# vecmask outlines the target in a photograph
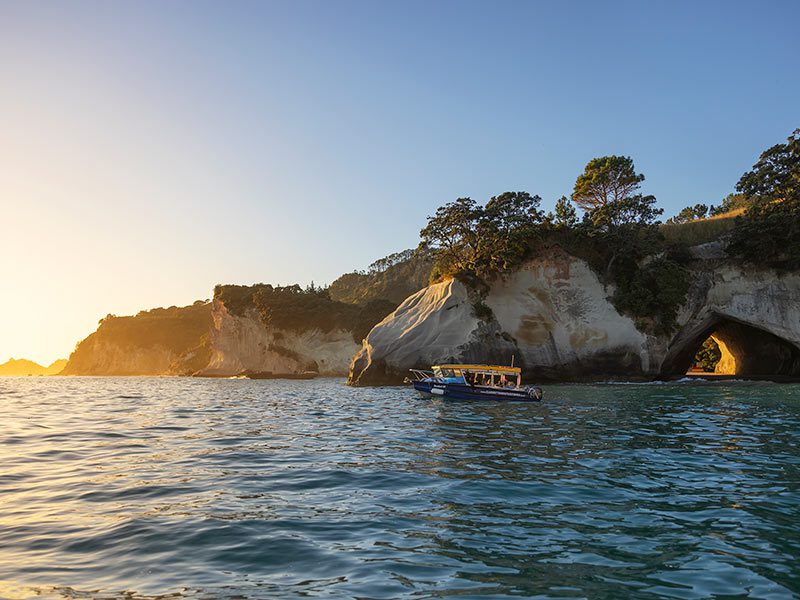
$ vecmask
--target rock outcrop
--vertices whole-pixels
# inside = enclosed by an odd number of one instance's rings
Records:
[[[97,330],[78,343],[61,374],[68,375],[171,375],[190,374],[206,365],[209,358],[208,335],[212,325],[210,302],[197,301],[193,306],[161,308],[141,312],[134,316],[109,316],[102,320]]]
[[[312,370],[324,375],[346,375],[351,358],[360,346],[354,342],[352,331],[340,329],[324,332],[318,329],[295,331],[265,326],[254,309],[249,309],[241,316],[230,313],[222,300],[214,299],[213,304],[213,326],[210,339],[211,355],[207,366],[196,374],[204,376],[227,376],[236,375],[244,371],[267,371],[275,373],[293,373]]]
[[[444,362],[493,362],[509,365],[512,353],[528,379],[549,380],[649,379],[682,375],[689,367],[697,349],[712,333],[725,342],[725,362],[741,376],[779,375],[800,376],[800,276],[748,269],[730,263],[712,248],[699,248],[692,270],[692,286],[678,317],[678,326],[673,334],[658,336],[641,330],[631,318],[618,312],[612,302],[614,288],[603,284],[586,262],[556,248],[527,262],[517,271],[493,282],[480,307],[478,297],[455,279],[435,284],[411,296],[369,333],[351,365],[349,383],[356,385],[400,383],[408,369]],[[753,359],[760,352],[766,359]]]

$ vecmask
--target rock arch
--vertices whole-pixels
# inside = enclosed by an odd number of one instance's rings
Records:
[[[660,375],[663,379],[686,374],[698,349],[708,337],[714,338],[723,354],[716,373],[741,377],[762,379],[800,378],[800,348],[794,342],[771,331],[768,324],[753,324],[719,312],[711,312],[704,317],[687,326],[674,338],[662,363]]]

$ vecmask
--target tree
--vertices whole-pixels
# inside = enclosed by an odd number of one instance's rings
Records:
[[[483,216],[486,224],[491,226],[499,233],[508,234],[527,228],[540,222],[543,216],[538,209],[542,199],[537,195],[533,196],[526,192],[506,192],[490,199],[485,206]]]
[[[705,204],[696,204],[696,205],[683,208],[677,215],[667,220],[667,223],[671,223],[678,224],[705,218],[709,215],[709,206]]]
[[[645,179],[644,175],[636,173],[633,161],[630,157],[616,156],[611,155],[592,159],[586,166],[583,173],[576,180],[572,196],[573,202],[582,209],[587,211],[619,201],[632,195],[639,189],[641,182]]]
[[[788,138],[786,144],[777,144],[763,152],[753,168],[742,176],[735,189],[747,198],[748,207],[742,217],[738,217],[731,235],[728,252],[749,262],[783,270],[800,269],[800,129],[796,129]]]
[[[507,192],[491,198],[483,208],[468,198],[460,198],[439,208],[434,216],[428,218],[428,224],[420,233],[421,239],[420,248],[432,250],[435,260],[435,272],[440,275],[471,274],[480,277],[489,277],[512,268],[524,258],[542,220],[542,214],[539,208],[541,197],[524,192]]]
[[[553,225],[560,230],[565,228],[570,229],[576,226],[578,220],[576,211],[566,196],[562,196],[555,204],[555,213],[552,219]]]
[[[709,210],[709,215],[713,217],[727,213],[740,208],[746,208],[748,203],[745,195],[741,194],[735,194],[731,193],[717,206],[711,206]]]
[[[626,227],[655,227],[657,218],[663,213],[663,209],[655,208],[656,198],[651,195],[644,196],[640,194],[632,195],[595,208],[585,214],[584,220],[588,219],[595,229],[609,232],[615,228]]]
[[[475,274],[482,277],[488,277],[511,269],[523,260],[530,246],[531,240],[537,236],[537,227],[542,223],[543,215],[539,208],[542,199],[537,195],[531,195],[526,192],[506,192],[500,195],[492,197],[487,203],[478,224],[479,232],[477,260],[474,266]]]
[[[483,209],[470,198],[459,198],[438,208],[434,216],[428,218],[428,223],[420,232],[421,242],[420,247],[432,250],[436,257],[438,266],[441,272],[452,273],[471,270],[474,265],[479,239],[478,224],[483,216]]]
[[[712,337],[708,337],[705,341],[696,354],[694,360],[694,364],[701,367],[704,372],[714,373],[717,365],[721,358],[721,352],[717,343]]]
[[[797,197],[800,192],[800,129],[796,129],[787,139],[787,144],[777,144],[762,153],[758,161],[751,170],[742,176],[736,186],[737,191],[751,198],[767,202]]]

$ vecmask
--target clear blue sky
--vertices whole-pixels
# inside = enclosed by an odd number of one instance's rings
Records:
[[[800,2],[131,2],[4,2],[0,3],[0,211],[6,234],[0,241],[2,294],[0,362],[10,355],[48,360],[65,354],[108,312],[122,314],[209,297],[214,283],[325,282],[388,253],[414,246],[426,216],[442,203],[465,195],[481,200],[510,189],[541,194],[546,208],[571,189],[576,176],[591,157],[612,153],[630,155],[668,216],[692,202],[718,203],[765,147],[784,140],[800,123]]]

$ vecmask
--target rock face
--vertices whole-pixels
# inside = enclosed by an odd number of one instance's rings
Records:
[[[717,370],[743,376],[800,376],[800,365],[797,358],[800,345],[800,276],[794,273],[780,274],[770,270],[749,269],[723,261],[700,262],[694,274],[694,282],[679,318],[680,328],[671,339],[667,340],[663,355],[659,355],[659,374],[666,376],[685,372],[698,345],[712,334],[723,352],[723,358]]]
[[[678,329],[670,336],[657,336],[640,331],[630,317],[620,314],[612,304],[613,288],[604,285],[585,262],[557,248],[532,260],[511,275],[493,282],[483,302],[493,313],[482,320],[475,316],[478,297],[473,298],[463,284],[453,280],[437,283],[411,296],[370,332],[351,365],[349,383],[356,385],[399,383],[409,368],[426,368],[438,362],[485,362],[509,365],[512,353],[528,380],[599,380],[611,378],[642,379],[677,376],[686,373],[699,346],[712,334],[725,342],[725,359],[739,376],[800,375],[800,276],[780,276],[771,271],[754,271],[731,265],[713,252],[697,258],[692,268],[693,284],[678,318]]]
[[[376,385],[401,382],[408,368],[428,368],[433,362],[467,361],[473,358],[503,362],[510,360],[515,347],[507,335],[504,339],[496,324],[483,323],[474,314],[472,302],[465,285],[452,279],[425,288],[409,297],[392,313],[372,329],[351,364],[349,382],[358,385]]]
[[[81,342],[80,354],[71,358],[62,374],[67,375],[98,375],[121,376],[144,375],[163,375],[174,374],[171,369],[171,365],[179,358],[178,354],[163,346],[158,345],[146,347],[136,346],[129,346],[105,339],[94,333]]]
[[[212,306],[213,327],[210,340],[211,354],[208,365],[197,374],[205,376],[233,376],[245,371],[269,371],[275,373],[291,373],[313,370],[325,375],[347,375],[350,359],[360,346],[354,342],[352,332],[340,329],[326,332],[315,329],[301,332],[289,331],[263,326],[255,310],[249,310],[242,316],[231,314],[222,301],[215,299]]]
[[[165,375],[188,374],[206,365],[208,360],[209,352],[206,341],[212,324],[210,303],[199,301],[191,306],[160,308],[141,312],[134,316],[119,317],[111,315],[102,320],[97,330],[79,343],[69,359],[61,375]]]

